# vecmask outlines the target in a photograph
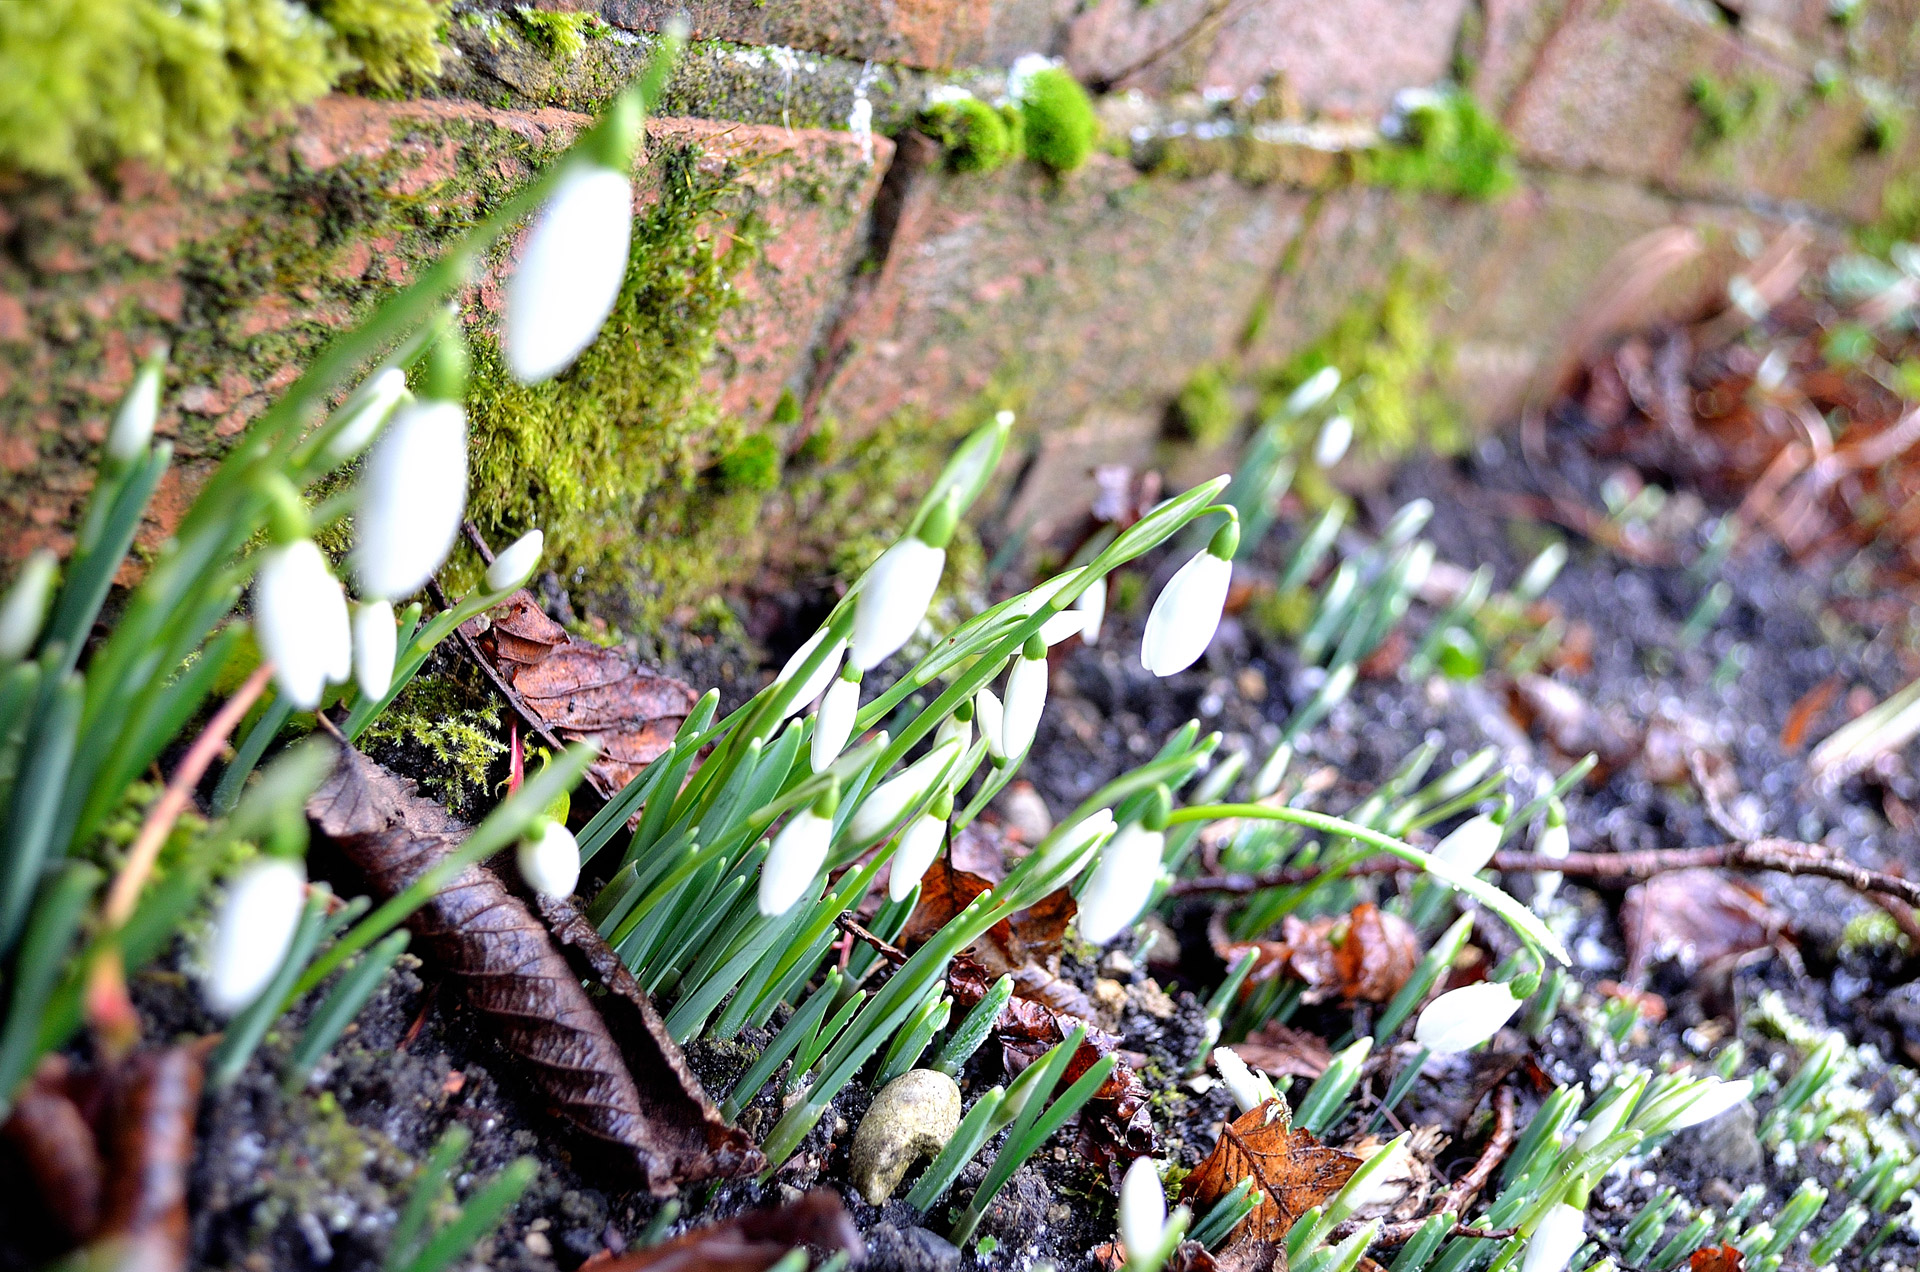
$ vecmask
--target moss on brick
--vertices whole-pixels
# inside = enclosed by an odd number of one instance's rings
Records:
[[[1702,72],[1694,76],[1689,85],[1690,99],[1700,117],[1701,126],[1696,136],[1696,144],[1703,149],[1736,140],[1756,130],[1771,99],[1772,85],[1764,79],[1750,76],[1734,80],[1725,80]]]
[[[1517,181],[1512,140],[1496,120],[1486,114],[1469,94],[1451,90],[1404,111],[1401,137],[1356,155],[1355,168],[1357,179],[1370,184],[1477,199],[1493,199],[1509,191]]]
[[[1172,421],[1181,436],[1204,448],[1210,449],[1226,441],[1238,420],[1238,412],[1233,395],[1233,379],[1231,367],[1220,363],[1208,363],[1196,369],[1182,388],[1173,405]]]
[[[1000,167],[1015,151],[1006,115],[999,109],[977,98],[966,97],[935,102],[921,114],[920,126],[943,147],[947,167],[956,173],[989,172]]]
[[[1064,69],[1052,67],[1033,72],[1020,96],[1021,142],[1026,156],[1055,173],[1066,173],[1078,168],[1090,157],[1099,138],[1099,123],[1085,89]]]

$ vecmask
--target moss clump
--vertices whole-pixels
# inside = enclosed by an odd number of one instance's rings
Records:
[[[715,476],[722,490],[731,492],[746,491],[769,492],[777,488],[780,482],[782,464],[779,446],[772,437],[764,433],[755,433],[744,438],[721,456],[715,466]]]
[[[500,705],[491,695],[471,692],[447,672],[417,676],[362,734],[362,746],[377,759],[394,762],[457,813],[471,812],[477,797],[486,793],[494,766],[507,755],[508,745],[501,735]]]
[[[1022,141],[1026,156],[1056,173],[1069,172],[1083,165],[1092,153],[1099,137],[1099,123],[1085,89],[1064,69],[1051,67],[1035,71],[1024,84],[1019,103]]]
[[[435,44],[442,0],[159,0],[34,0],[0,5],[0,167],[73,179],[131,156],[174,170],[206,166],[218,158],[237,126],[313,100],[357,70],[382,88],[438,72]]]
[[[1172,407],[1172,421],[1180,435],[1204,447],[1213,447],[1227,440],[1239,416],[1233,397],[1231,368],[1221,363],[1208,363],[1196,369],[1183,387]]]
[[[1015,151],[1006,115],[986,102],[969,96],[935,102],[922,111],[919,126],[943,147],[947,168],[956,173],[990,172],[1002,166]]]
[[[1457,91],[1437,94],[1404,112],[1400,139],[1360,154],[1356,160],[1357,177],[1367,183],[1489,201],[1506,193],[1516,184],[1513,141],[1495,119],[1487,115],[1470,95]]]
[[[1701,119],[1701,126],[1696,142],[1703,148],[1732,141],[1754,130],[1770,95],[1770,86],[1767,81],[1750,77],[1734,81],[1724,81],[1703,72],[1694,76],[1690,83],[1690,98]]]
[[[718,325],[734,299],[730,281],[753,255],[751,227],[732,236],[727,250],[716,252],[707,231],[730,175],[700,172],[696,148],[675,145],[650,164],[661,175],[658,199],[636,225],[621,297],[598,338],[566,372],[532,387],[513,381],[491,339],[476,339],[468,402],[472,433],[472,514],[490,537],[510,538],[535,525],[545,529],[549,558],[560,568],[597,567],[631,546],[640,502],[650,492],[670,482],[690,486],[712,458],[719,411],[700,383],[702,370],[714,352]]]
[[[535,43],[552,56],[570,61],[583,53],[589,41],[607,33],[611,27],[592,12],[547,10],[530,5],[519,5],[512,12],[521,27]]]
[[[1920,169],[1895,177],[1882,188],[1880,214],[1872,223],[1859,227],[1854,234],[1857,243],[1864,250],[1883,258],[1895,243],[1920,241]]]

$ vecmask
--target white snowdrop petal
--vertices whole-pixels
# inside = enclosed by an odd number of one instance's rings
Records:
[[[116,462],[125,463],[137,458],[151,440],[156,425],[160,399],[160,373],[157,367],[143,366],[137,374],[110,427],[105,445],[106,454]]]
[[[409,400],[404,371],[397,367],[387,367],[375,374],[342,408],[346,417],[327,442],[327,456],[335,462],[341,462],[358,454],[371,444],[381,428],[403,402]]]
[[[878,559],[862,581],[855,608],[850,654],[854,667],[864,672],[872,669],[903,646],[920,625],[936,591],[944,565],[945,552],[911,535],[895,543]]]
[[[270,982],[287,954],[304,905],[306,880],[300,863],[284,858],[261,858],[244,867],[231,883],[214,924],[203,990],[208,1008],[220,1016],[231,1016],[255,1000]]]
[[[1133,1162],[1124,1176],[1120,1192],[1118,1227],[1130,1259],[1142,1258],[1157,1247],[1163,1238],[1167,1215],[1164,1188],[1153,1159],[1141,1156]]]
[[[997,759],[1007,758],[1002,744],[1004,733],[1004,710],[1001,702],[991,689],[982,687],[976,694],[974,701],[975,716],[990,755]]]
[[[1331,468],[1343,458],[1350,446],[1353,435],[1352,419],[1342,413],[1326,419],[1316,439],[1313,458],[1316,465],[1322,468]]]
[[[553,897],[567,897],[573,892],[580,874],[580,858],[577,840],[564,824],[548,820],[538,835],[522,841],[517,848],[516,858],[521,877],[540,894]]]
[[[490,591],[500,591],[519,586],[527,581],[540,561],[544,544],[543,531],[536,528],[523,535],[495,557],[485,574],[486,584]]]
[[[400,409],[368,457],[358,491],[352,564],[363,596],[394,601],[422,588],[452,549],[465,510],[467,475],[465,413],[459,403],[423,400]]]
[[[565,171],[536,220],[507,289],[502,345],[511,373],[522,383],[533,384],[559,373],[593,342],[616,303],[625,274],[632,226],[632,189],[627,175],[596,164],[579,164]]]
[[[1083,633],[1085,625],[1084,616],[1076,610],[1068,609],[1055,614],[1044,622],[1038,633],[1044,644],[1050,647]]]
[[[1048,687],[1048,667],[1045,658],[1029,659],[1023,656],[1016,659],[1008,678],[1001,733],[1001,753],[1007,756],[1020,756],[1033,742],[1045,705]]]
[[[1563,1272],[1585,1242],[1585,1216],[1583,1211],[1565,1203],[1558,1203],[1543,1216],[1528,1242],[1522,1272]]]
[[[889,881],[889,897],[896,903],[905,902],[945,844],[947,822],[928,813],[920,815],[902,834],[891,863]]]
[[[859,705],[860,682],[839,677],[827,690],[816,717],[810,750],[811,770],[817,773],[828,767],[840,755],[852,733]]]
[[[1076,601],[1075,610],[1082,618],[1081,636],[1086,645],[1093,646],[1099,643],[1107,602],[1107,579],[1101,578],[1089,585]]]
[[[1486,813],[1471,818],[1444,838],[1431,852],[1434,857],[1467,875],[1476,874],[1487,866],[1498,847],[1502,828]]]
[[[937,776],[960,752],[955,745],[935,746],[927,755],[869,793],[852,815],[847,828],[850,837],[857,842],[876,838],[893,825],[908,808],[928,790]]]
[[[965,751],[972,741],[972,723],[951,715],[942,721],[936,730],[933,743],[936,747],[949,742],[955,743],[961,751]]]
[[[837,640],[819,666],[798,689],[787,709],[788,716],[798,713],[821,696],[836,676],[846,647],[846,640]],[[829,633],[822,627],[791,656],[776,679],[783,684],[795,677]]]
[[[1134,823],[1121,830],[1105,848],[1078,900],[1077,926],[1082,938],[1095,945],[1103,945],[1114,938],[1141,914],[1160,876],[1164,835]]]
[[[38,640],[47,615],[58,570],[58,559],[50,549],[40,548],[30,554],[0,604],[0,660],[11,661],[25,657]]]
[[[1265,1092],[1259,1080],[1244,1061],[1229,1048],[1217,1048],[1212,1053],[1213,1061],[1241,1113],[1249,1112],[1265,1103]]]
[[[311,539],[265,548],[254,584],[253,617],[256,637],[265,655],[274,663],[276,684],[298,709],[311,710],[318,706],[328,680],[345,680],[352,668],[352,639],[344,592],[331,573],[323,556]]]
[[[1503,982],[1480,982],[1442,994],[1423,1009],[1415,1025],[1415,1041],[1438,1056],[1465,1051],[1490,1039],[1517,1011],[1521,1003]]]
[[[1142,640],[1142,665],[1155,676],[1168,677],[1193,665],[1204,654],[1217,629],[1232,578],[1232,563],[1203,550],[1181,567],[1156,600],[1149,615]]]
[[[1716,1079],[1697,1094],[1691,1104],[1672,1121],[1671,1128],[1678,1130],[1702,1124],[1726,1113],[1750,1097],[1753,1085],[1752,1080],[1722,1081]]]
[[[831,822],[808,809],[793,815],[775,838],[762,866],[757,899],[760,914],[770,917],[785,914],[802,898],[824,864],[831,839]]]
[[[372,702],[384,697],[390,687],[397,656],[397,630],[390,602],[382,600],[360,604],[354,611],[352,622],[355,678],[362,695]]]

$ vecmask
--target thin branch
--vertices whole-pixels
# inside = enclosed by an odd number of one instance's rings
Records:
[[[1516,1142],[1516,1100],[1511,1088],[1502,1085],[1495,1095],[1495,1126],[1480,1155],[1466,1174],[1452,1186],[1432,1212],[1420,1218],[1382,1226],[1376,1240],[1383,1245],[1403,1244],[1413,1238],[1434,1216],[1446,1213],[1461,1214],[1488,1181]],[[1484,1229],[1456,1222],[1449,1235],[1502,1240],[1514,1234],[1516,1229]],[[1349,1219],[1335,1227],[1329,1241],[1343,1240],[1362,1227],[1366,1221]]]
[[[836,917],[835,921],[842,931],[872,947],[895,966],[903,965],[909,957],[906,953],[861,925],[848,914],[842,913]]]
[[[1601,885],[1625,886],[1670,871],[1703,868],[1763,871],[1834,879],[1864,893],[1894,897],[1911,905],[1920,905],[1920,883],[1856,865],[1822,846],[1784,839],[1770,838],[1705,847],[1649,850],[1621,853],[1573,853],[1563,859],[1519,851],[1496,852],[1489,866],[1503,872],[1557,872]],[[1320,878],[1321,868],[1308,866],[1250,874],[1231,874],[1175,881],[1171,891],[1174,895],[1217,894],[1244,895],[1275,887],[1297,886]],[[1399,858],[1381,857],[1361,861],[1345,868],[1343,874],[1357,876],[1410,872],[1414,867]]]

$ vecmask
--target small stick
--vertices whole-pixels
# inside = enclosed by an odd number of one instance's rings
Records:
[[[1495,1126],[1482,1152],[1468,1172],[1454,1184],[1431,1213],[1420,1218],[1382,1226],[1376,1240],[1383,1245],[1403,1244],[1412,1239],[1433,1216],[1444,1213],[1460,1214],[1487,1182],[1516,1142],[1516,1101],[1511,1088],[1502,1086],[1495,1095]],[[1493,1239],[1503,1239],[1514,1234],[1516,1229],[1483,1229],[1456,1222],[1449,1235]],[[1346,1238],[1363,1226],[1365,1221],[1348,1219],[1334,1229],[1328,1239],[1335,1242]]]
[[[543,720],[532,710],[483,655],[463,624],[455,628],[455,634],[469,657],[494,689],[507,703],[517,716],[556,754],[565,749],[565,744],[554,735]],[[435,578],[428,583],[435,603],[445,609],[452,609],[452,602]],[[590,771],[589,778],[598,789],[598,782]]]
[[[836,917],[835,923],[850,936],[865,942],[896,966],[904,964],[908,957],[905,952],[881,938],[860,924],[847,914],[843,913]]]

